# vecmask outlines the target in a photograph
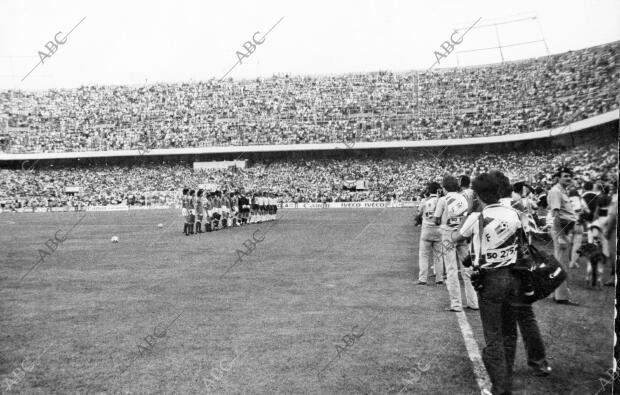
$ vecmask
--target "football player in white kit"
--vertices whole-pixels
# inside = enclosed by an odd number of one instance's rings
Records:
[[[264,192],[260,192],[262,193],[259,193],[257,198],[257,202],[259,209],[259,222],[263,222],[265,219],[265,199]]]
[[[230,220],[230,201],[229,199],[226,191],[223,191],[220,198],[221,204],[221,209],[220,207],[222,219],[222,228],[225,228],[232,224],[232,220]]]
[[[206,197],[205,201],[203,204],[206,213],[205,224],[205,231],[210,232],[214,230],[214,222],[213,224],[214,219],[213,200],[213,193],[209,192]]]
[[[277,199],[275,193],[272,193],[270,199],[269,197],[270,211],[270,219],[272,220],[276,220],[277,203]]]

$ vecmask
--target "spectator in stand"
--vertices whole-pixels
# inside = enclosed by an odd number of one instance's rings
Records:
[[[615,181],[618,155],[611,142],[597,136],[597,141],[569,149],[560,148],[492,153],[463,153],[442,156],[440,161],[433,155],[404,153],[381,157],[330,159],[282,159],[267,164],[259,162],[251,164],[245,169],[214,169],[203,171],[194,171],[189,163],[146,164],[129,168],[125,166],[82,165],[78,169],[65,167],[38,167],[32,171],[0,169],[0,197],[30,206],[39,200],[39,207],[48,205],[49,198],[51,207],[59,206],[73,195],[65,191],[67,186],[78,186],[81,190],[73,199],[87,205],[129,204],[146,205],[178,202],[179,196],[178,187],[186,183],[194,189],[199,189],[198,184],[209,183],[229,186],[227,190],[270,191],[278,194],[283,201],[307,202],[312,201],[387,201],[393,198],[400,201],[415,201],[428,182],[437,181],[437,175],[447,171],[453,174],[469,173],[474,177],[479,169],[498,168],[515,179],[531,179],[532,188],[540,188],[540,193],[549,188],[551,178],[545,175],[562,163],[575,163],[575,180],[586,179],[603,182]],[[366,190],[342,188],[346,180],[365,181]],[[596,167],[590,161],[596,159]]]

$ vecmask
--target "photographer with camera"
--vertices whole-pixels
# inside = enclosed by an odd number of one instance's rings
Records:
[[[517,299],[520,288],[520,280],[512,269],[516,262],[521,239],[519,232],[523,231],[520,217],[514,209],[499,204],[499,194],[500,186],[497,178],[490,174],[484,173],[476,177],[473,183],[473,189],[476,194],[482,209],[480,213],[473,213],[468,216],[460,229],[452,232],[452,241],[461,242],[471,237],[474,247],[475,257],[472,262],[475,271],[471,278],[473,284],[477,291],[481,318],[486,345],[482,353],[482,358],[491,380],[493,394],[510,394],[512,390],[513,370],[517,338],[516,314],[513,304]]]
[[[544,344],[532,306],[532,302],[529,302],[519,295],[513,303],[515,318],[522,336],[527,358],[527,362],[537,376],[546,376],[550,374],[552,370],[547,361]],[[496,179],[499,186],[499,198],[500,204],[516,210],[521,219],[522,227],[525,232],[529,232],[528,217],[523,211],[525,207],[520,201],[513,199],[520,196],[511,191],[518,190],[525,188],[517,182],[515,186],[511,186],[509,178],[499,171],[492,171],[490,172]],[[532,293],[531,286],[532,281],[530,270],[519,270],[517,274],[519,278],[522,292],[528,290],[528,294]]]
[[[426,285],[428,280],[428,270],[431,263],[434,265],[435,280],[435,284],[439,284],[443,283],[443,264],[438,253],[441,249],[441,234],[439,226],[435,223],[434,214],[438,199],[441,186],[436,182],[430,182],[427,187],[425,200],[420,204],[419,209],[420,221],[422,226],[420,238],[419,257],[419,272],[417,285]]]
[[[458,229],[466,218],[471,205],[466,197],[460,193],[460,187],[456,178],[447,174],[443,179],[442,184],[446,195],[438,199],[434,215],[436,223],[441,228],[441,256],[445,266],[447,277],[447,288],[451,305],[445,310],[455,312],[462,311],[461,290],[459,280],[459,265],[467,253],[468,247],[466,243],[454,243],[451,237],[453,230]],[[470,279],[471,270],[467,268],[460,272],[463,278],[467,307],[472,310],[479,310],[477,296]]]

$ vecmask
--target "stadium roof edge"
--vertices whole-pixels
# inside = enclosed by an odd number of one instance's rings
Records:
[[[620,109],[612,111],[566,125],[554,128],[532,132],[499,136],[477,137],[458,139],[425,140],[409,141],[356,142],[352,148],[341,143],[299,144],[265,145],[235,146],[221,146],[190,148],[154,149],[147,152],[140,150],[93,151],[67,152],[10,154],[0,153],[0,161],[50,159],[65,159],[109,157],[164,156],[168,155],[217,154],[253,152],[319,151],[332,150],[359,149],[402,148],[458,146],[501,143],[549,138],[572,133],[620,119]]]
[[[286,74],[290,77],[307,78],[340,78],[344,76],[371,75],[388,73],[401,75],[406,74],[423,74],[429,72],[448,72],[453,70],[462,69],[500,67],[507,64],[516,64],[530,61],[534,61],[546,58],[584,50],[616,45],[620,40],[608,42],[576,49],[572,49],[561,52],[551,53],[545,55],[509,60],[502,62],[474,64],[470,65],[454,67],[455,66],[435,67],[430,71],[427,69],[375,70],[355,71],[339,73],[318,73],[296,74],[288,72],[284,72],[272,73],[271,77],[262,76],[258,76],[238,78],[229,77],[222,80],[218,80],[217,76],[203,79],[195,79],[171,81],[156,81],[145,83],[115,84],[99,84],[81,85],[72,87],[68,87],[37,89],[0,89],[0,92],[10,92],[25,91],[39,93],[50,91],[62,92],[67,91],[73,91],[95,87],[128,88],[134,89],[147,88],[160,85],[165,86],[177,86],[192,84],[204,84],[213,82],[218,83],[226,83],[230,80],[237,82],[249,83],[258,79],[265,81],[279,78],[283,78]]]

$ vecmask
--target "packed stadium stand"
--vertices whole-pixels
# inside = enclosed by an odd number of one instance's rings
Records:
[[[10,91],[0,92],[0,147],[4,153],[30,153],[129,150],[146,144],[154,148],[166,148],[323,143],[345,141],[368,142],[437,139],[514,134],[556,127],[617,109],[619,66],[618,52],[620,41],[603,45],[535,59],[483,66],[404,73],[383,72],[334,76],[276,76],[268,79],[211,81],[177,84],[157,84],[140,87],[120,86],[91,86],[65,90],[50,90],[38,92]]]
[[[274,192],[283,202],[416,201],[427,182],[448,173],[476,175],[489,169],[501,169],[513,180],[526,180],[533,185],[547,187],[551,184],[550,176],[558,165],[568,164],[575,169],[577,181],[596,180],[611,183],[617,179],[617,126],[588,132],[575,144],[551,135],[540,143],[486,146],[486,149],[442,150],[405,149],[404,143],[442,138],[483,146],[472,137],[517,135],[571,124],[618,110],[619,42],[541,58],[483,66],[404,73],[385,72],[315,77],[274,76],[268,79],[152,85],[142,87],[98,86],[36,92],[0,91],[0,144],[4,170],[0,169],[0,203],[4,208],[123,204],[152,205],[177,203],[180,188],[210,183],[229,191]],[[341,150],[331,155],[286,153],[276,157],[256,156],[248,161],[249,167],[194,171],[191,160],[201,159],[187,154],[186,148],[240,146],[268,145],[335,143],[349,140],[361,143],[395,141],[404,146],[385,150]],[[183,148],[175,156],[160,152],[157,157],[128,163],[114,158],[111,151],[139,149],[147,146],[151,149]],[[79,161],[81,156],[99,153],[100,159]],[[59,153],[72,154],[68,160],[50,158]],[[363,188],[350,187],[361,180]]]
[[[229,191],[243,190],[252,193],[266,191],[277,193],[280,201],[292,202],[373,201],[412,201],[417,199],[428,181],[440,179],[445,173],[474,175],[492,169],[501,169],[513,180],[527,180],[531,185],[546,187],[551,185],[551,176],[559,165],[570,164],[576,174],[576,181],[591,180],[613,181],[617,179],[618,153],[616,139],[609,135],[571,148],[520,149],[494,153],[465,152],[455,153],[442,153],[437,149],[431,150],[352,157],[315,159],[307,158],[296,159],[292,157],[270,161],[259,161],[244,169],[236,168],[195,171],[190,163],[183,162],[148,164],[134,166],[97,164],[74,167],[35,167],[26,170],[0,169],[0,203],[13,204],[18,207],[74,206],[79,202],[86,205],[133,204],[169,204],[178,202],[178,193],[183,186],[195,188],[204,183],[216,184]],[[365,180],[365,189],[345,188],[347,181]],[[82,187],[79,196],[67,192],[73,186]]]

